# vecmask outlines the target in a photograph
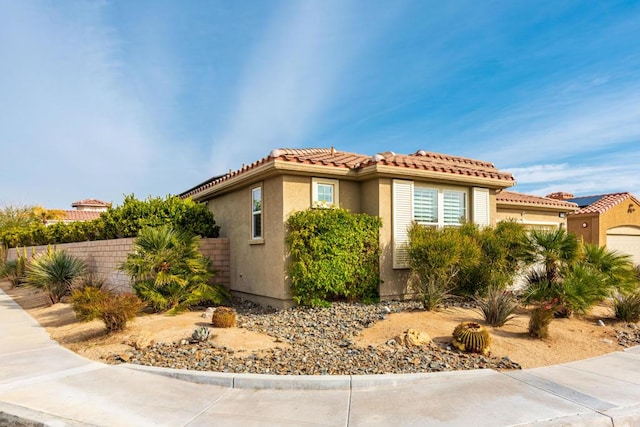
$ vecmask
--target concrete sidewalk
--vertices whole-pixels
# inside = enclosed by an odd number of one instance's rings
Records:
[[[0,290],[0,426],[17,425],[77,426],[82,425],[118,426],[198,426],[202,425],[283,426],[319,425],[334,426],[387,425],[443,425],[478,426],[551,425],[627,426],[640,425],[640,347],[595,358],[556,366],[501,373],[488,370],[425,374],[364,376],[283,376],[206,373],[129,365],[109,366],[82,358],[51,340],[43,328]]]

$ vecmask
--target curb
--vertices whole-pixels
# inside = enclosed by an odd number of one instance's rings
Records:
[[[355,375],[281,375],[257,374],[223,373],[187,370],[131,364],[123,364],[118,367],[140,371],[155,375],[159,375],[194,383],[220,386],[228,388],[243,389],[303,390],[347,390],[355,388],[362,389],[380,387],[393,387],[423,382],[446,381],[470,377],[482,378],[491,375],[503,375],[497,371],[491,369],[405,374]]]

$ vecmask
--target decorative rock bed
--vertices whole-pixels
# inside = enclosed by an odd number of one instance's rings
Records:
[[[361,348],[354,344],[353,337],[390,313],[418,309],[419,305],[414,302],[389,302],[372,305],[335,303],[329,308],[310,308],[298,307],[278,311],[263,308],[247,301],[235,300],[233,305],[238,314],[238,326],[253,331],[265,333],[288,345],[258,352],[237,352],[216,344],[215,340],[197,343],[186,342],[167,344],[159,343],[145,349],[133,350],[125,355],[115,356],[110,360],[114,363],[125,362],[153,366],[220,372],[295,375],[331,375],[409,373],[449,371],[485,368],[502,369],[520,369],[520,365],[507,357],[499,358],[463,353],[453,349],[445,343],[431,343],[420,346],[404,346],[391,339],[385,346]],[[467,307],[468,302],[452,304]]]

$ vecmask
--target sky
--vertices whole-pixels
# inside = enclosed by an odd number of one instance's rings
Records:
[[[513,173],[518,184],[512,190],[540,195],[560,190],[580,195],[627,191],[640,195],[640,1],[509,1],[349,0],[137,1],[1,0],[0,5],[0,205],[35,205],[68,210],[73,201],[92,197],[119,205],[127,193],[139,198],[177,194],[209,178],[265,157],[274,148],[334,147],[338,150],[371,155],[386,151],[408,154],[421,149],[493,162],[501,170]]]

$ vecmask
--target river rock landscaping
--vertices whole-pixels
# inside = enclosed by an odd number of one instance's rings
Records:
[[[499,358],[463,353],[453,349],[449,344],[432,342],[422,346],[404,346],[392,338],[381,348],[370,346],[363,348],[357,346],[354,340],[363,330],[391,313],[419,309],[415,302],[391,302],[372,305],[335,303],[329,308],[307,308],[299,307],[278,311],[265,309],[246,301],[235,300],[235,306],[238,313],[238,327],[274,336],[283,346],[251,353],[237,351],[216,344],[215,339],[200,343],[194,343],[187,340],[171,343],[157,343],[143,350],[132,350],[126,354],[113,356],[110,361],[176,368],[225,372],[294,375],[339,375],[432,372],[486,368],[503,369],[520,369],[520,365],[507,357]]]

